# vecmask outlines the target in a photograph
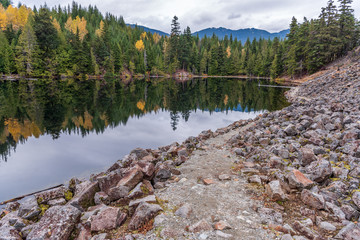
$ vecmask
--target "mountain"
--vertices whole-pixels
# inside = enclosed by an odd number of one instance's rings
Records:
[[[145,29],[143,30],[146,32],[151,32],[152,34],[156,33],[160,35],[161,36],[169,36],[169,34],[159,30],[154,29],[139,25],[133,24],[128,24],[126,25],[133,27],[131,28],[135,28],[137,26],[139,28]]]
[[[194,36],[199,35],[200,38],[203,38],[204,36],[211,37],[214,33],[218,38],[223,39],[227,35],[229,38],[232,33],[233,39],[237,38],[239,40],[243,43],[245,43],[248,37],[251,41],[255,38],[257,39],[261,38],[268,39],[268,38],[272,39],[276,37],[281,38],[279,39],[284,39],[289,32],[289,29],[285,30],[275,33],[271,33],[265,30],[250,28],[245,29],[233,30],[221,27],[219,28],[207,28],[196,32],[192,34]],[[143,29],[147,32],[156,33],[162,36],[169,36],[169,34],[162,31],[135,24],[126,24],[134,28],[136,26]]]
[[[221,39],[223,39],[227,34],[228,38],[232,34],[233,39],[237,38],[239,40],[244,44],[248,37],[250,40],[262,38],[267,39],[269,38],[272,39],[276,37],[281,38],[279,39],[284,39],[289,32],[289,30],[284,30],[277,33],[271,33],[265,30],[250,28],[245,29],[233,30],[225,28],[219,27],[221,28],[207,28],[197,32],[193,33],[194,36],[199,35],[200,38],[202,38],[206,35],[207,37],[211,37],[214,33],[216,35]]]

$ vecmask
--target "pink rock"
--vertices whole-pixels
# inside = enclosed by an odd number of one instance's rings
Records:
[[[289,186],[292,188],[297,188],[301,189],[309,187],[313,185],[314,183],[314,182],[307,178],[304,174],[299,171],[295,169],[294,168],[287,176],[287,178],[289,182]]]
[[[143,178],[143,174],[141,170],[137,167],[135,167],[130,169],[125,173],[125,174],[123,178],[121,179],[117,185],[120,186],[125,186],[129,188],[129,189],[133,189]]]
[[[107,207],[99,212],[98,214],[92,217],[91,224],[91,231],[99,231],[110,230],[114,229],[118,227],[125,221],[127,216],[126,214],[121,212],[122,211],[118,208],[112,207]]]
[[[155,216],[158,212],[162,210],[162,209],[159,205],[155,204],[151,204],[144,202],[142,202],[136,209],[136,210],[129,223],[129,227],[128,225],[129,230],[135,230],[142,226],[144,224]]]

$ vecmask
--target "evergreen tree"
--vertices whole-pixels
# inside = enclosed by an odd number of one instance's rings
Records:
[[[343,46],[341,49],[340,54],[344,54],[355,46],[357,39],[356,33],[356,29],[354,11],[351,7],[353,0],[337,0],[340,4],[339,11],[340,12],[339,19],[339,33]]]

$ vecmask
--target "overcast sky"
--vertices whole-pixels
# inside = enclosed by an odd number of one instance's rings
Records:
[[[173,16],[177,14],[182,29],[189,25],[193,32],[210,27],[223,27],[236,30],[242,28],[258,28],[273,32],[277,32],[288,28],[293,15],[300,21],[305,16],[309,19],[318,17],[320,13],[321,7],[326,6],[327,0],[101,0],[77,0],[78,3],[84,6],[90,5],[96,5],[102,13],[109,12],[118,16],[122,15],[127,23],[135,23],[166,32],[170,32],[170,26]],[[28,6],[38,6],[44,3],[44,0],[23,0],[22,3]],[[355,15],[359,20],[360,10],[360,0],[355,0],[353,4],[353,9],[355,9]],[[47,5],[51,7],[59,4],[59,0],[46,0]],[[71,0],[63,0],[60,5],[65,6],[73,1]]]

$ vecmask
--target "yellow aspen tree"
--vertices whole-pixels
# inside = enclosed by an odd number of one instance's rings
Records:
[[[53,17],[52,23],[55,28],[58,32],[61,32],[61,27],[58,21],[54,18]]]
[[[226,50],[227,56],[227,58],[230,58],[231,54],[231,48],[229,45]]]
[[[143,51],[145,47],[144,48],[144,44],[142,40],[138,40],[135,45],[136,49],[139,51]]]
[[[18,12],[17,8],[12,7],[12,5],[9,5],[7,9],[6,10],[7,20],[7,24],[12,24],[14,29],[18,30],[18,27],[16,23],[17,16]]]
[[[8,22],[7,19],[6,11],[2,5],[0,3],[0,30],[4,30],[6,27]]]
[[[66,23],[65,24],[65,29],[66,29],[72,33],[75,34],[79,31],[79,37],[81,41],[82,41],[88,32],[86,28],[86,25],[87,23],[83,16],[81,19],[80,19],[78,15],[74,20],[70,17],[68,19]]]
[[[19,28],[23,29],[28,20],[29,14],[33,13],[31,9],[26,7],[23,4],[18,10],[17,18],[16,20],[16,24],[17,24]]]
[[[140,37],[142,40],[145,40],[147,36],[147,33],[145,32],[143,32]]]
[[[105,25],[104,27],[104,23],[101,19],[100,24],[99,30],[98,28],[95,32],[96,36],[101,37],[103,35],[104,29]]]
[[[154,32],[153,37],[155,44],[156,44],[160,41],[161,37],[159,34],[155,33]]]

